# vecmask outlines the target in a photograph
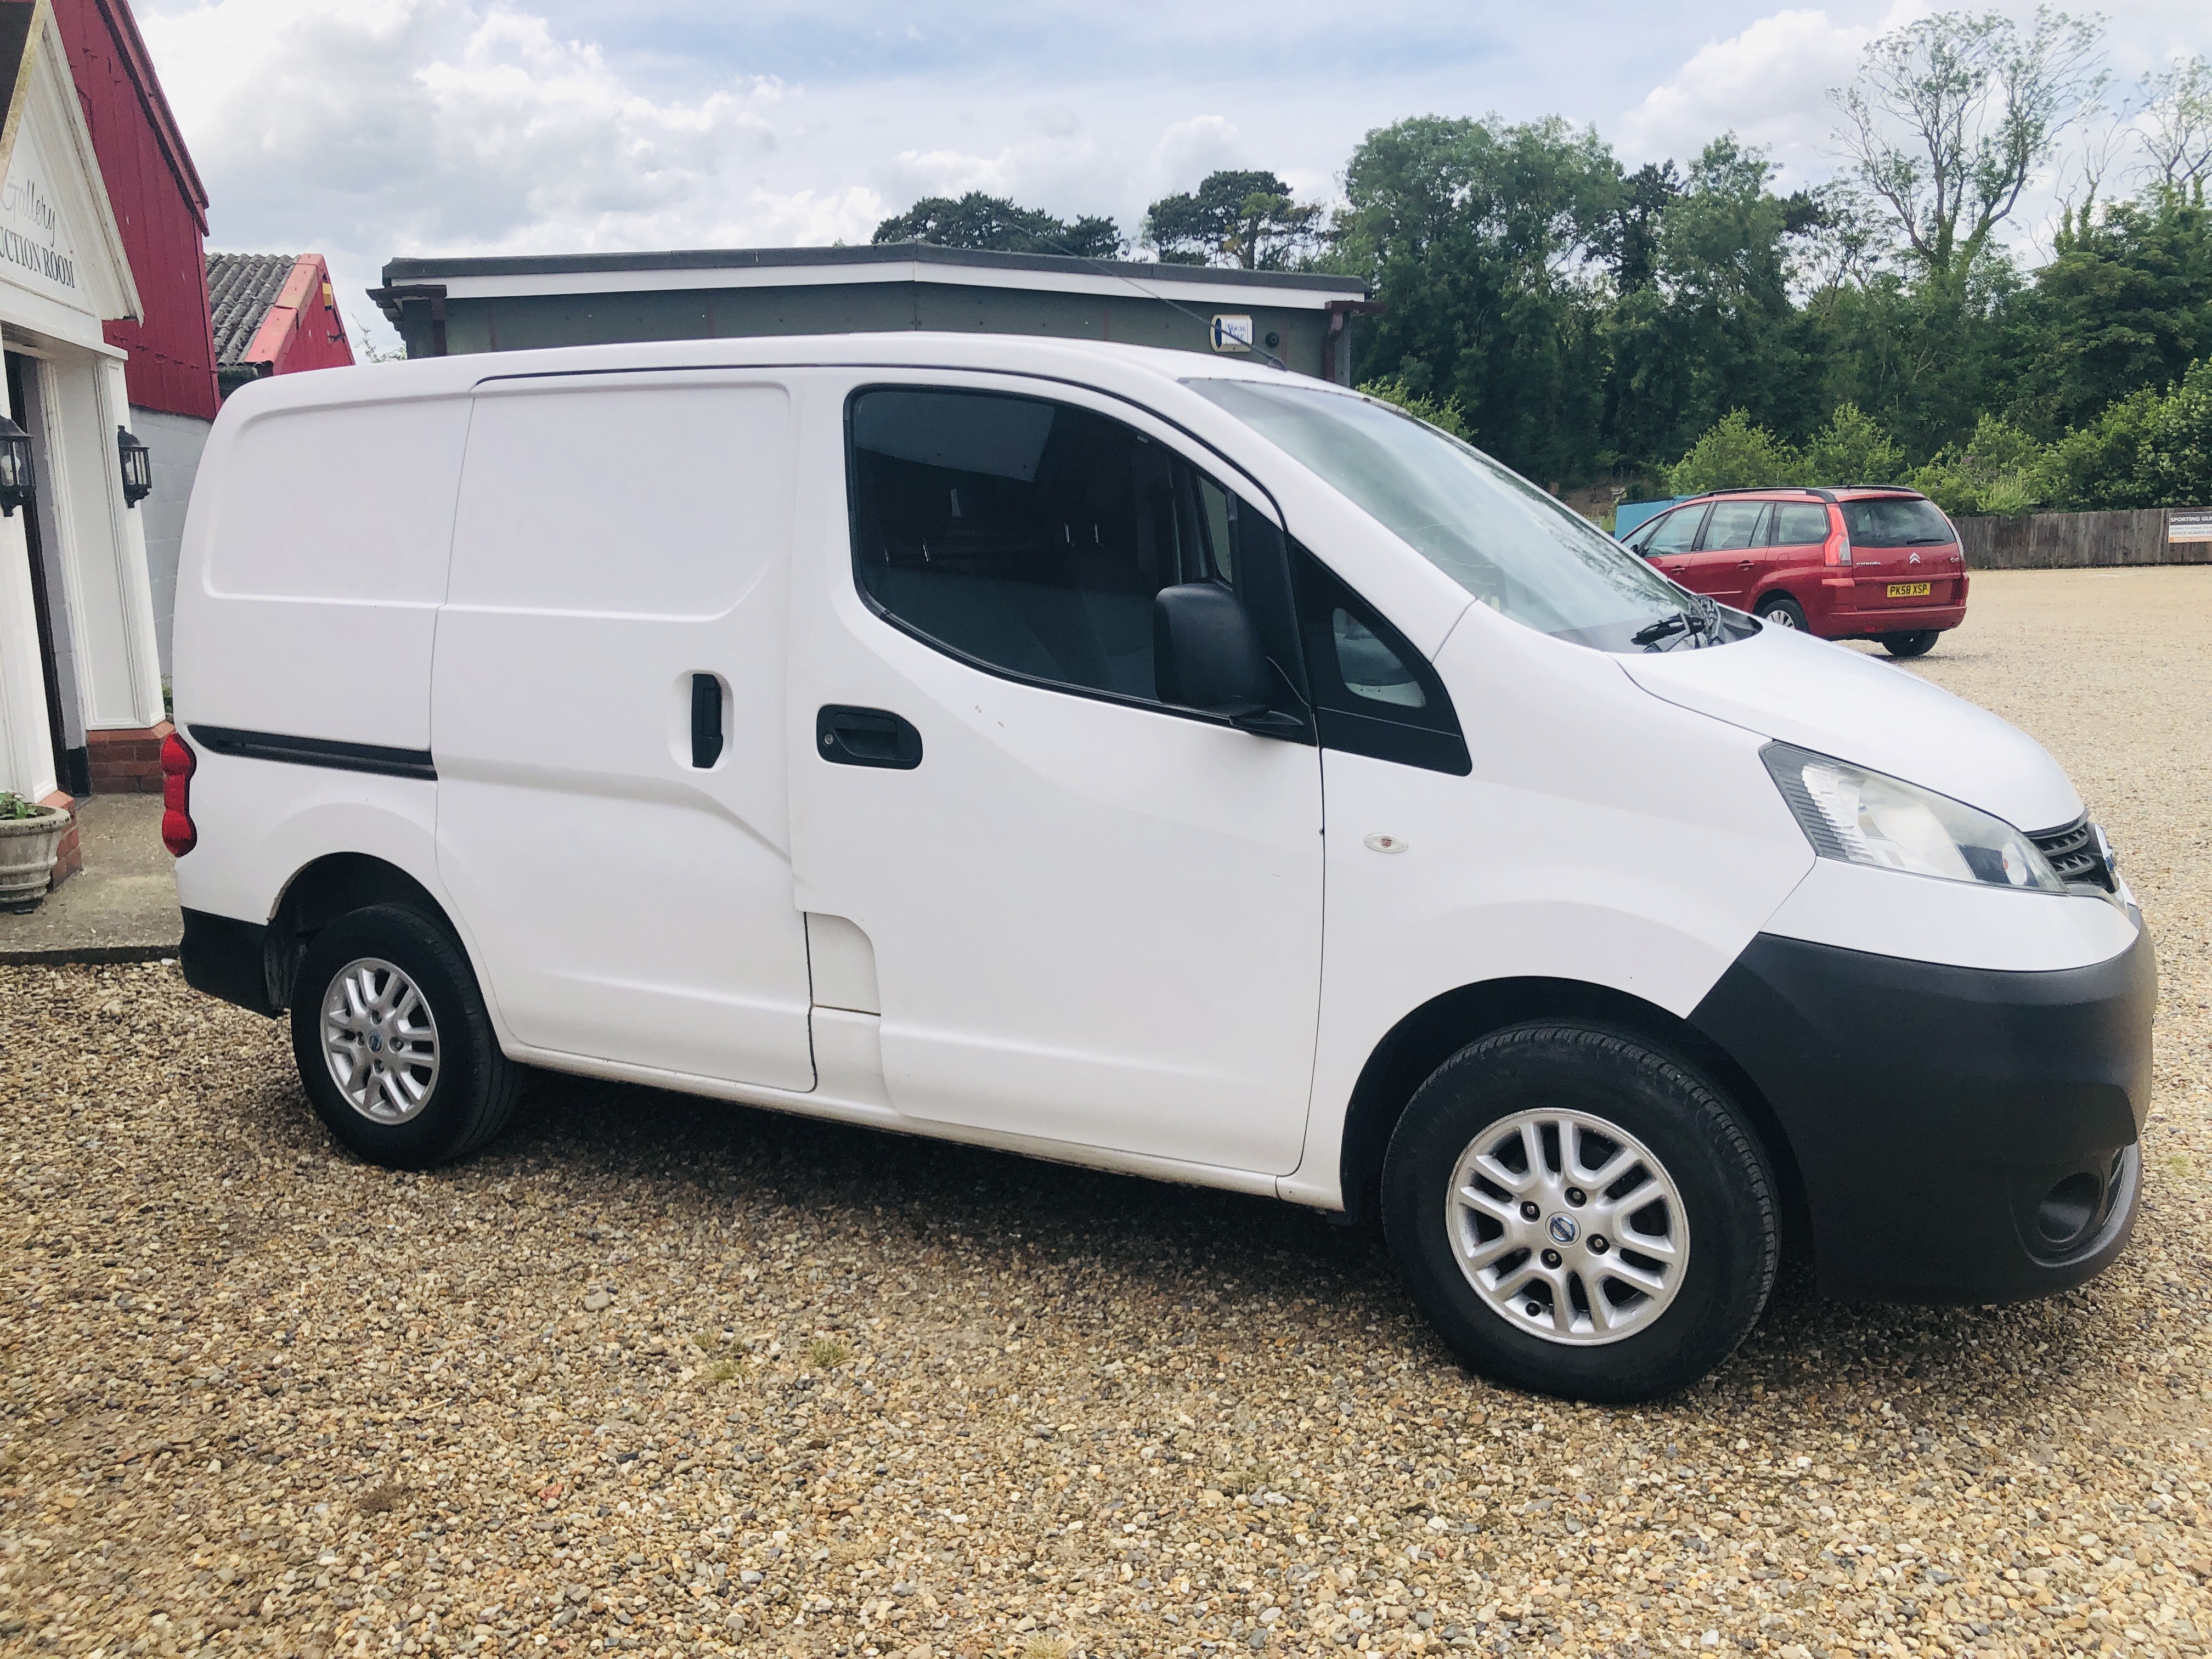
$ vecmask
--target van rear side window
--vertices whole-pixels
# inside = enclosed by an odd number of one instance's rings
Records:
[[[222,474],[226,484],[217,504],[207,581],[210,591],[221,595],[436,605],[444,597],[454,497],[470,409],[465,398],[354,405],[264,415],[246,425]]]

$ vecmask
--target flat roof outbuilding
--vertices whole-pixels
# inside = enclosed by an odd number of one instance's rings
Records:
[[[1236,338],[1247,322],[1253,345],[1301,372],[1348,384],[1350,319],[1374,308],[1368,289],[1358,277],[970,251],[912,242],[854,246],[478,258],[398,258],[387,263],[375,299],[416,356],[651,340],[925,330],[1035,335],[1141,344],[1249,357]]]

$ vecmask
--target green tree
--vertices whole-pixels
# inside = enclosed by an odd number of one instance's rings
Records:
[[[2076,19],[2045,7],[2026,30],[2003,13],[1944,13],[1917,20],[1869,44],[1852,83],[1829,94],[1841,118],[1833,137],[1857,182],[1887,209],[1918,268],[1942,277],[1972,266],[1998,225],[2013,212],[2031,179],[2054,152],[2060,136],[2100,88],[2099,19]]]
[[[2113,403],[2090,424],[2068,431],[2049,447],[2042,469],[2046,504],[2056,511],[2091,511],[2144,507],[2160,504],[2145,480],[2153,424],[2163,399],[2159,392],[2145,390]]]
[[[1360,330],[1360,374],[1401,380],[1411,393],[1459,405],[1474,443],[1543,483],[1580,482],[1610,465],[1601,432],[1606,352],[1599,325],[1607,296],[1595,253],[1616,201],[1620,170],[1595,131],[1577,131],[1557,118],[1522,125],[1425,116],[1370,132],[1352,155],[1345,176],[1346,204],[1337,222],[1331,264],[1367,277],[1388,309]]]
[[[1095,259],[1115,259],[1123,252],[1123,239],[1111,217],[1085,216],[1069,222],[976,191],[957,199],[941,197],[923,198],[906,212],[882,221],[872,239],[878,245],[915,240],[954,248],[1026,253],[1059,254]]]
[[[2139,471],[2139,484],[2152,499],[2147,505],[2172,506],[2212,505],[2212,357],[2196,363],[2150,415]]]
[[[2020,307],[2023,369],[2014,399],[2022,416],[2050,433],[2090,422],[2107,404],[2139,389],[2168,387],[2200,356],[2212,353],[2212,210],[2176,189],[2160,187],[2145,200],[2110,205],[2094,221],[2068,213],[2057,236],[2055,258],[2037,273]]]
[[[2046,450],[2032,435],[1996,416],[1984,414],[1978,422],[1972,438],[1965,443],[1949,445],[1907,480],[1953,516],[2015,515],[2043,503],[2049,487]]]
[[[1817,222],[1817,210],[1805,198],[1778,198],[1767,187],[1774,169],[1766,155],[1729,134],[1711,142],[1691,165],[1683,185],[1661,211],[1652,285],[1620,293],[1607,322],[1612,362],[1607,405],[1606,434],[1618,454],[1646,465],[1660,465],[1733,406],[1784,433],[1803,434],[1822,407],[1820,376],[1806,362],[1807,331],[1791,297],[1792,240]]]
[[[1659,165],[1648,163],[1632,174],[1622,174],[1611,212],[1604,218],[1594,240],[1594,252],[1611,268],[1615,292],[1625,295],[1651,286],[1656,278],[1661,224],[1666,210],[1682,192],[1683,185],[1671,159]]]
[[[1320,205],[1295,204],[1289,185],[1274,173],[1259,169],[1213,172],[1194,191],[1154,201],[1147,213],[1143,239],[1165,263],[1231,265],[1250,270],[1282,270],[1319,246],[1324,210]]]
[[[1802,475],[1821,484],[1901,483],[1907,469],[1905,456],[1877,423],[1852,403],[1839,404],[1829,420],[1808,442],[1802,460]]]
[[[2157,182],[2169,189],[2184,189],[2212,177],[2212,69],[2201,56],[2194,56],[2142,76],[2141,118],[2136,131]]]
[[[1705,432],[1669,471],[1667,482],[1675,495],[1698,495],[1709,490],[1782,485],[1798,483],[1803,471],[1802,459],[1789,444],[1751,421],[1742,410],[1733,410]]]
[[[1383,379],[1365,382],[1358,388],[1362,393],[1394,404],[1416,418],[1465,441],[1472,441],[1464,416],[1455,403],[1447,400],[1440,402],[1412,392],[1401,379]]]

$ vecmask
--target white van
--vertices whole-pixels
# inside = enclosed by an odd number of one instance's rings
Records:
[[[366,1159],[416,1168],[468,1153],[507,1121],[524,1066],[615,1079],[1379,1217],[1414,1296],[1470,1365],[1519,1386],[1618,1401],[1680,1388],[1723,1360],[1760,1315],[1787,1237],[1832,1293],[1984,1303],[2074,1285],[2115,1259],[2135,1222],[2155,977],[2139,914],[2065,774],[2014,728],[1890,665],[1703,602],[1478,452],[1377,403],[1303,377],[1178,353],[1024,338],[917,333],[606,346],[416,362],[258,381],[227,403],[201,464],[179,580],[169,816],[192,984],[291,1024],[302,1084],[332,1133]]]

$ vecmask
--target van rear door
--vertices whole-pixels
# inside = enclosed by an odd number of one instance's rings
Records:
[[[489,990],[514,1037],[537,1050],[796,1091],[812,1088],[806,939],[792,891],[784,753],[784,609],[793,493],[792,409],[786,388],[739,374],[491,380],[479,388],[470,422],[447,602],[439,616],[432,705],[440,871],[465,918]]]

